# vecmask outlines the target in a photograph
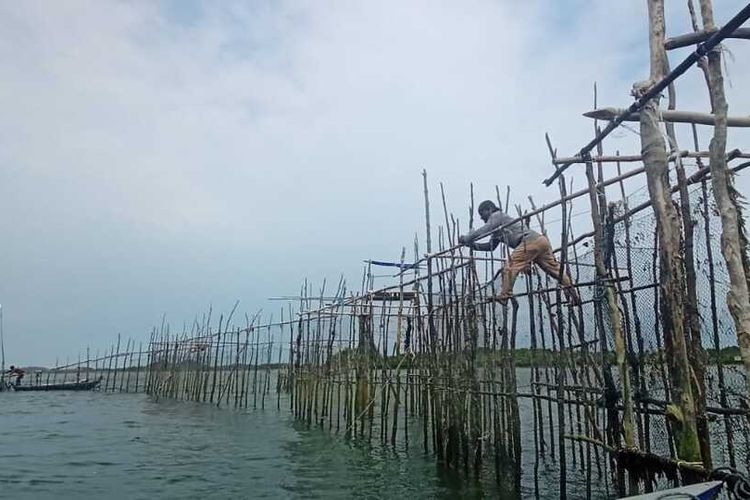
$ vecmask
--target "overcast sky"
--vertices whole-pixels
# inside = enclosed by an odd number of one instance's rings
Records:
[[[336,281],[342,272],[356,289],[364,259],[398,260],[402,245],[411,250],[415,232],[424,241],[421,169],[427,168],[437,211],[440,180],[445,183],[449,206],[466,225],[469,185],[473,181],[478,200],[494,196],[494,185],[510,185],[514,203],[525,203],[529,194],[539,203],[554,199],[558,190],[541,185],[551,170],[543,133],[548,130],[561,155],[571,155],[591,137],[593,123],[580,114],[592,108],[592,87],[597,81],[601,106],[628,106],[630,85],[648,76],[645,1],[558,0],[520,1],[268,1],[0,1],[0,301],[3,309],[7,363],[42,364],[108,345],[117,333],[143,339],[163,315],[178,329],[211,306],[225,312],[239,299],[241,312],[277,311],[281,304],[265,298],[298,293],[302,279]],[[750,114],[750,62],[750,44],[732,40],[727,64],[730,114]],[[708,111],[707,93],[700,75],[694,70],[678,86],[681,109]],[[685,2],[669,2],[668,33],[674,36],[691,30]],[[634,134],[624,129],[605,144],[608,152],[639,153]],[[717,22],[723,23],[746,2],[739,0],[715,0]],[[750,134],[733,131],[730,146],[750,150]],[[670,53],[673,67],[689,52]]]

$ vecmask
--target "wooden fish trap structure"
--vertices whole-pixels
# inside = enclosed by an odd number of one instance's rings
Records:
[[[146,392],[156,397],[210,403],[226,407],[264,409],[271,399],[275,407],[280,408],[281,385],[283,378],[278,369],[284,365],[281,357],[285,345],[273,336],[274,328],[279,328],[283,323],[256,325],[257,316],[252,320],[248,319],[245,328],[230,327],[234,309],[226,319],[220,317],[217,331],[211,330],[211,313],[204,317],[201,323],[195,322],[192,332],[175,335],[170,334],[168,326],[152,333],[150,344],[149,369],[146,384]],[[277,396],[272,400],[270,396],[272,389]]]
[[[130,338],[125,341],[118,335],[116,342],[102,352],[93,352],[88,347],[84,353],[79,353],[76,361],[71,362],[68,360],[61,365],[58,359],[54,367],[28,370],[22,382],[23,386],[46,386],[60,384],[90,382],[98,380],[97,390],[116,393],[138,393],[146,390],[148,368],[147,361],[151,353],[144,349],[143,342],[137,342]]]
[[[695,33],[666,40],[663,0],[648,0],[651,75],[633,88],[634,102],[627,110],[598,109],[593,112],[595,137],[574,156],[561,159],[547,137],[553,172],[544,184],[557,186],[559,198],[538,208],[530,198],[526,209],[497,194],[497,205],[550,236],[545,219],[560,217],[557,257],[573,278],[583,303],[570,304],[555,279],[533,270],[514,291],[514,301],[504,306],[492,299],[499,293],[498,273],[510,251],[502,248],[488,256],[457,246],[458,220],[449,212],[441,184],[441,215],[432,214],[427,178],[424,173],[425,238],[408,265],[403,250],[396,284],[376,288],[370,266],[357,293],[348,295],[342,282],[333,296],[315,298],[304,286],[298,318],[289,324],[289,362],[285,382],[292,411],[300,420],[354,437],[397,447],[422,449],[447,467],[476,478],[493,471],[498,483],[541,495],[595,497],[652,491],[657,481],[690,482],[706,477],[715,465],[729,465],[747,470],[750,459],[748,392],[750,360],[750,265],[742,210],[732,175],[750,165],[748,151],[727,149],[727,127],[750,127],[748,116],[728,117],[722,79],[719,43],[727,37],[747,38],[747,29],[738,29],[750,16],[750,4],[720,29],[714,23],[710,0],[701,0],[699,14],[689,1]],[[677,111],[674,81],[695,64],[704,73],[710,96],[710,113]],[[626,121],[638,121],[641,151],[638,155],[605,154],[604,139]],[[667,51],[697,43],[696,49],[670,72]],[[584,203],[590,226],[574,235],[573,209]],[[708,125],[712,134],[708,150],[701,149],[699,127]],[[566,177],[574,172],[585,179],[584,187],[574,192]],[[663,91],[668,95],[667,111],[659,109]],[[640,181],[640,197],[627,187]],[[472,187],[469,214],[476,209]],[[548,481],[551,462],[555,482]],[[601,129],[596,119],[609,121]]]
[[[165,324],[151,334],[143,366],[139,347],[135,387],[155,396],[244,408],[287,407],[299,421],[357,440],[407,453],[425,453],[466,478],[492,479],[516,495],[595,497],[651,492],[660,482],[685,483],[706,477],[713,468],[724,464],[747,471],[750,467],[750,291],[750,260],[740,194],[734,189],[733,176],[750,165],[750,151],[727,148],[727,128],[750,127],[750,117],[728,115],[722,76],[720,42],[727,38],[750,38],[742,24],[750,17],[750,4],[720,28],[715,25],[710,0],[687,1],[695,32],[666,39],[663,0],[648,0],[651,69],[648,80],[633,86],[634,103],[627,109],[601,108],[585,114],[594,120],[594,137],[575,156],[560,158],[547,136],[553,174],[544,183],[556,187],[555,200],[537,207],[533,199],[511,207],[511,192],[496,190],[496,204],[556,243],[555,255],[574,282],[582,303],[570,303],[555,279],[533,268],[516,283],[513,299],[506,306],[493,299],[499,294],[499,273],[511,250],[501,246],[492,253],[479,253],[457,245],[460,221],[450,212],[441,183],[438,211],[424,172],[425,231],[396,263],[368,262],[360,284],[353,289],[341,278],[332,293],[324,282],[318,291],[306,282],[277,320],[261,321],[258,315],[235,326],[234,310],[216,323],[209,312],[188,331],[173,334]],[[678,111],[675,80],[687,71],[702,71],[710,94],[709,113]],[[605,139],[626,121],[637,121],[642,152],[630,155],[605,151]],[[668,52],[687,46],[695,49],[670,72]],[[372,269],[388,263],[396,274],[384,285]],[[475,210],[473,186],[469,202],[469,227]],[[117,347],[101,363],[122,359]],[[584,183],[574,191],[573,174]]]

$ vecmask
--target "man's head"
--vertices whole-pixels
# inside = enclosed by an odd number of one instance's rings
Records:
[[[15,368],[15,366],[14,365],[10,365],[10,370],[14,370]]]
[[[481,218],[485,222],[487,222],[491,214],[496,211],[500,209],[490,200],[486,200],[481,202],[478,208],[478,212]]]

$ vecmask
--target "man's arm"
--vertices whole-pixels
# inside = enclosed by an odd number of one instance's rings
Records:
[[[471,243],[479,237],[488,234],[498,226],[491,220],[479,228],[470,231],[459,239],[462,240],[467,244]]]
[[[465,235],[459,237],[459,243],[466,245],[472,245],[477,238],[487,235],[502,225],[500,218],[495,216],[491,216],[490,220],[482,226],[469,232]],[[495,242],[495,247],[488,248],[487,251],[495,248],[497,245]],[[480,245],[490,245],[488,244],[477,244]]]
[[[470,246],[473,250],[480,251],[492,251],[496,249],[499,244],[499,239],[491,238],[488,242],[480,243],[471,243]]]

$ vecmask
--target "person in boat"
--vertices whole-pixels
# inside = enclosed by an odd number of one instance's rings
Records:
[[[8,373],[11,377],[15,376],[16,378],[15,382],[15,386],[20,386],[25,373],[21,368],[16,367],[13,365],[11,365],[9,370],[5,373]]]
[[[547,237],[523,225],[521,221],[514,222],[513,218],[503,212],[490,200],[485,200],[478,206],[478,212],[485,225],[457,238],[459,243],[479,251],[493,251],[501,242],[513,249],[508,260],[502,270],[502,282],[500,294],[496,299],[504,305],[512,295],[513,287],[519,273],[528,271],[533,263],[538,265],[541,269],[556,280],[560,280],[561,267],[553,253],[551,245]],[[576,305],[580,303],[580,299],[567,272],[563,272],[561,283],[570,303]],[[492,232],[489,242],[479,243],[474,241]]]

